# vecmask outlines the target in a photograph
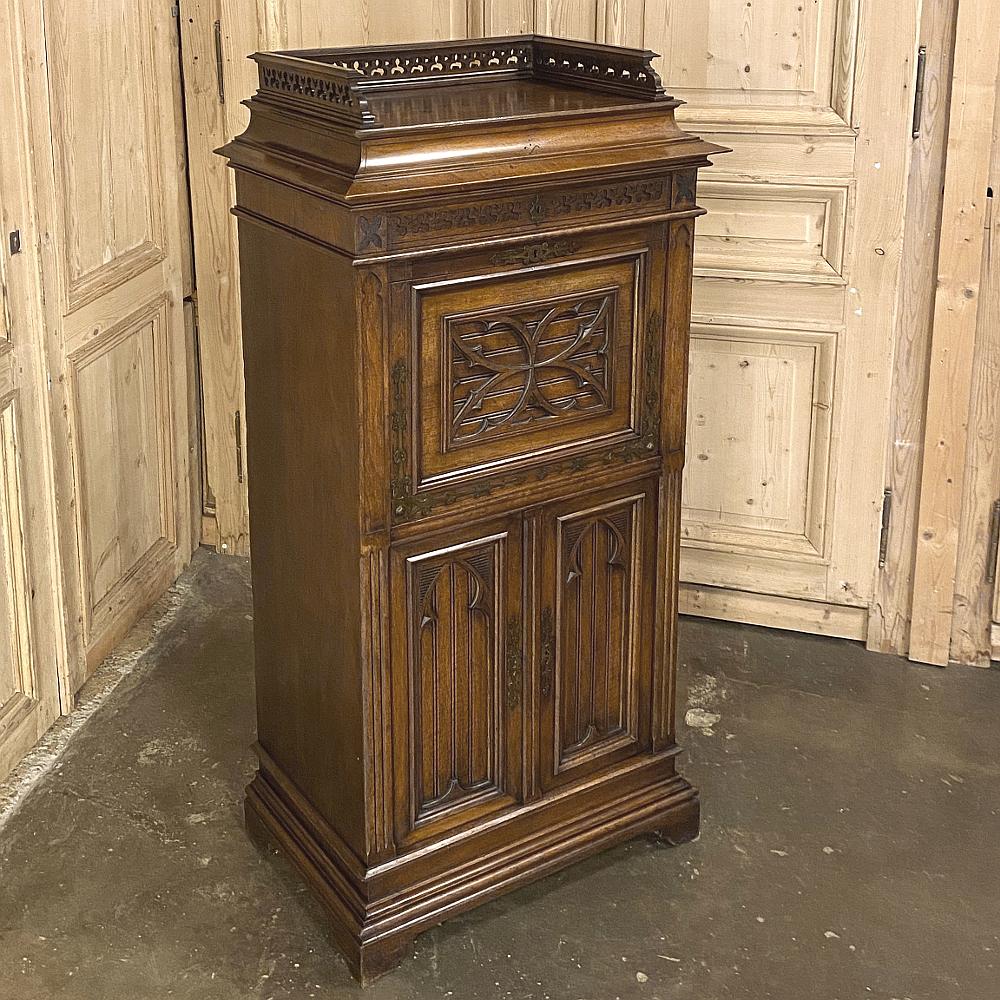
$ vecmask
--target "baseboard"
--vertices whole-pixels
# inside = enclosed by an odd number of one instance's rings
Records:
[[[666,842],[679,844],[697,837],[699,822],[698,792],[676,773],[663,774],[663,764],[672,769],[672,756],[657,767],[635,768],[621,795],[608,795],[606,787],[584,786],[577,797],[570,792],[517,809],[479,829],[472,828],[442,847],[429,861],[425,851],[413,851],[366,868],[340,844],[331,844],[330,831],[272,765],[261,771],[247,789],[246,810],[248,829],[255,838],[273,841],[294,862],[328,913],[333,937],[356,977],[366,983],[396,966],[417,934],[449,918],[642,833],[655,833]],[[584,805],[584,800],[602,794],[601,802]],[[644,775],[652,780],[636,785]]]

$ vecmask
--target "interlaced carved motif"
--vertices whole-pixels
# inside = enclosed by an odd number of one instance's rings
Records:
[[[609,369],[616,295],[613,289],[576,300],[536,305],[480,317],[470,316],[445,320],[452,351],[451,364],[452,440],[459,443],[516,431],[534,422],[610,408],[611,403]]]
[[[439,507],[447,507],[464,500],[487,497],[500,490],[544,481],[550,477],[568,473],[576,473],[592,467],[651,458],[659,452],[661,392],[661,350],[664,320],[658,311],[650,314],[646,327],[641,408],[641,435],[623,444],[586,455],[576,455],[535,468],[516,470],[482,479],[464,487],[433,490],[414,494],[409,470],[408,433],[408,406],[409,370],[404,360],[397,361],[392,370],[392,475],[390,487],[394,523],[400,523],[430,515]]]

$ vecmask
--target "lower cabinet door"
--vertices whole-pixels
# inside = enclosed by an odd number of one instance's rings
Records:
[[[394,758],[397,843],[405,844],[438,835],[512,805],[522,799],[522,751],[523,653],[521,520],[517,518],[479,526],[474,533],[454,531],[434,539],[404,544],[393,550],[391,588]]]
[[[656,486],[650,481],[576,498],[547,508],[542,520],[540,600],[536,656],[541,712],[540,764],[542,788],[547,789],[582,778],[650,747],[651,659],[654,642],[653,602],[656,589]]]

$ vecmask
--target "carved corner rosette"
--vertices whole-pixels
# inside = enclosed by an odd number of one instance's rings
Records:
[[[384,250],[387,246],[385,227],[385,217],[381,215],[365,216],[360,214],[357,218],[357,242],[359,253],[371,250]]]

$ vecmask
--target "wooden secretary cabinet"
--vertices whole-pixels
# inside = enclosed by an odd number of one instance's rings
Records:
[[[247,792],[248,824],[284,847],[322,900],[354,973],[367,980],[393,966],[420,929],[643,830],[680,842],[698,830],[698,794],[675,770],[674,693],[676,593],[696,171],[717,148],[679,131],[647,52],[525,36],[454,43],[257,55],[261,80],[247,132],[224,149],[237,173],[244,314],[260,770]]]

